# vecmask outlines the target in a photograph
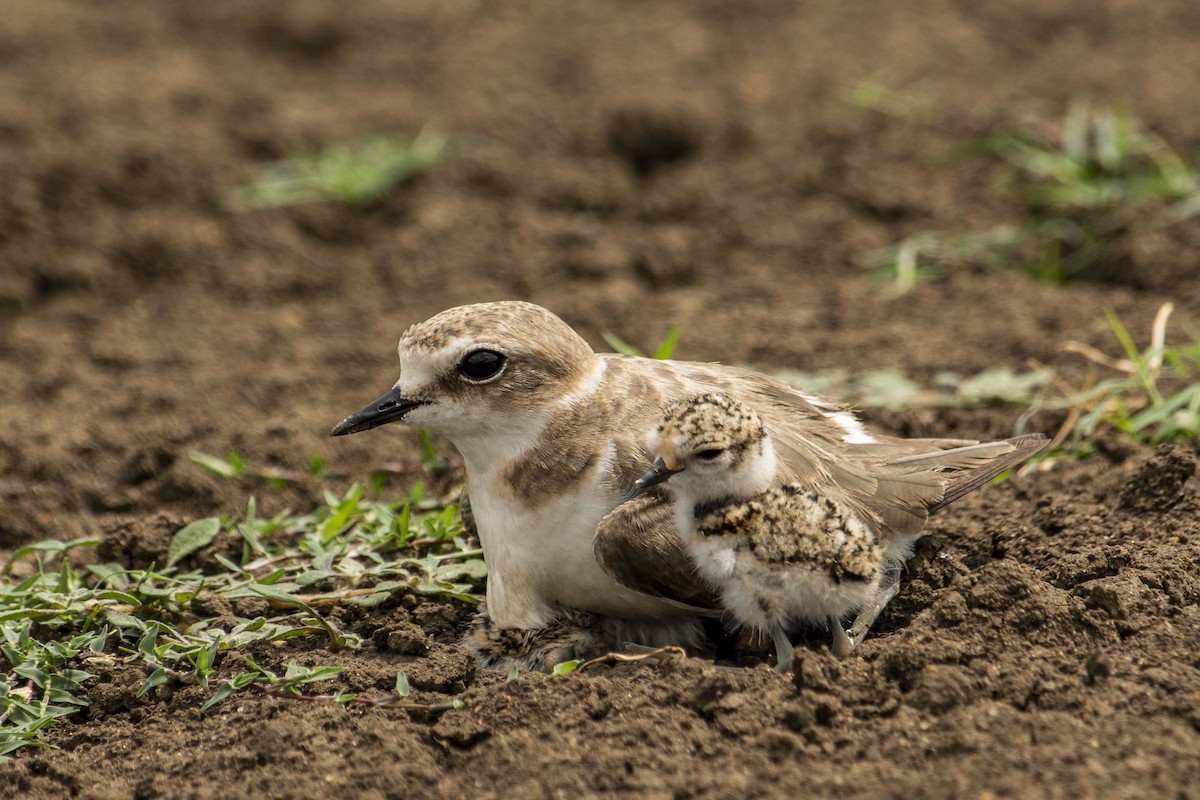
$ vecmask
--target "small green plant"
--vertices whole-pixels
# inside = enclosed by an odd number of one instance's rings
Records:
[[[1002,132],[988,139],[989,149],[1013,167],[1012,177],[1018,197],[1031,209],[1058,211],[1095,210],[1104,212],[1146,199],[1178,201],[1194,198],[1200,189],[1196,168],[1189,165],[1160,137],[1140,129],[1129,113],[1105,109],[1092,109],[1085,100],[1076,100],[1071,106],[1057,136],[1041,133],[1030,127]]]
[[[317,696],[301,694],[301,687],[336,678],[340,668],[289,664],[281,676],[244,654],[259,645],[313,637],[329,652],[359,648],[359,636],[338,626],[322,609],[348,605],[375,607],[405,592],[444,596],[476,604],[487,573],[480,548],[464,533],[457,505],[449,499],[428,497],[419,481],[405,498],[392,502],[370,499],[363,484],[354,483],[342,495],[326,491],[324,504],[306,514],[281,513],[264,519],[251,498],[243,515],[204,518],[184,526],[172,536],[164,568],[102,563],[77,566],[74,552],[94,548],[99,540],[47,541],[20,548],[0,567],[0,754],[38,743],[41,730],[87,703],[76,693],[93,675],[85,668],[137,663],[149,674],[139,694],[168,681],[215,687],[204,709],[246,688],[287,697],[442,710],[458,705],[407,703],[407,677],[398,678],[396,696],[368,700],[343,691]],[[196,460],[214,472],[230,478],[283,480],[280,473],[251,468],[235,453],[225,460],[199,455]],[[255,609],[242,617],[205,611],[218,606]],[[309,472],[296,477],[307,480],[324,469],[315,459]]]
[[[1108,428],[1139,442],[1150,444],[1190,441],[1200,437],[1200,338],[1176,347],[1166,345],[1166,326],[1173,308],[1169,302],[1161,307],[1154,321],[1148,346],[1140,349],[1126,327],[1111,309],[1106,310],[1110,326],[1124,353],[1124,358],[1114,358],[1085,345],[1074,343],[1067,348],[1085,357],[1092,367],[1085,385],[1076,390],[1056,384],[1060,397],[1038,396],[1025,416],[1025,420],[1042,409],[1067,410],[1068,416],[1054,440],[1051,454],[1082,455],[1092,451],[1096,437]],[[1099,370],[1115,372],[1116,376],[1099,379]]]
[[[649,356],[636,347],[627,343],[614,333],[609,331],[602,332],[602,336],[607,344],[616,352],[621,354],[638,357],[649,357],[659,360],[666,360],[671,359],[678,344],[682,329],[681,325],[675,325],[669,331],[653,354]]]
[[[6,614],[0,625],[0,652],[9,663],[9,671],[0,674],[0,761],[21,747],[41,744],[38,738],[42,730],[88,704],[76,694],[84,682],[93,678],[93,674],[69,666],[82,653],[103,651],[106,635],[105,631],[92,631],[45,643],[31,636],[31,620],[13,619]]]
[[[1175,221],[1200,213],[1200,172],[1159,137],[1140,128],[1129,113],[1091,107],[1085,100],[1074,101],[1060,126],[1023,124],[983,137],[978,152],[997,160],[1002,185],[1019,205],[1024,221],[959,236],[924,232],[865,258],[874,278],[893,297],[956,268],[1018,269],[1041,281],[1058,283],[1086,276],[1102,262],[1109,247],[1148,206],[1169,206],[1168,221]],[[900,100],[867,102],[859,99],[852,102],[896,115],[893,108]],[[860,90],[868,99],[877,95]]]
[[[843,99],[852,105],[914,123],[931,124],[938,122],[938,112],[934,105],[930,87],[919,84],[903,89],[897,89],[875,79],[866,79],[858,82],[843,92]]]
[[[780,380],[863,407],[897,410],[920,408],[975,408],[1000,405],[1026,406],[1016,426],[1018,433],[1026,429],[1033,416],[1044,411],[1067,412],[1067,417],[1050,446],[1032,460],[1036,461],[1084,455],[1094,450],[1097,437],[1110,429],[1137,442],[1151,444],[1190,441],[1200,438],[1200,337],[1179,345],[1166,345],[1167,324],[1174,306],[1164,303],[1156,316],[1147,347],[1141,348],[1113,310],[1106,310],[1109,325],[1124,354],[1118,358],[1073,341],[1064,348],[1084,357],[1090,364],[1089,376],[1082,387],[1067,386],[1050,368],[1038,367],[1021,373],[1003,367],[968,376],[948,372],[939,373],[931,386],[923,386],[893,369],[852,372],[843,368],[817,371],[784,370],[773,373]]]
[[[229,452],[224,459],[196,451],[188,455],[191,460],[215,476],[226,479],[240,479],[245,478],[263,481],[273,490],[281,490],[289,484],[314,484],[336,479],[351,478],[365,478],[372,489],[373,494],[379,494],[379,486],[386,476],[413,476],[427,473],[439,476],[461,467],[460,463],[440,460],[434,449],[432,439],[426,431],[421,430],[419,436],[422,452],[421,465],[390,463],[371,464],[355,469],[327,470],[322,458],[314,453],[310,458],[308,471],[291,470],[274,467],[256,467],[248,465],[236,452]]]
[[[992,270],[1008,269],[1018,259],[1019,250],[1028,240],[1028,232],[1011,226],[1000,225],[985,231],[954,236],[930,232],[924,232],[908,238],[898,244],[881,249],[867,255],[863,260],[871,272],[871,281],[880,286],[885,296],[894,298],[907,293],[919,285],[942,277],[957,267],[969,266]]]
[[[933,386],[924,387],[896,370],[883,369],[852,372],[843,368],[816,371],[783,370],[772,373],[780,380],[821,394],[864,407],[897,410],[919,408],[976,408],[1001,405],[1024,405],[1034,400],[1040,388],[1051,382],[1053,375],[1047,368],[1018,373],[1006,368],[998,368],[967,376],[947,371],[936,374]]]
[[[577,670],[580,665],[584,663],[583,659],[574,659],[556,663],[552,669],[551,677],[561,677],[569,675]]]
[[[411,141],[385,136],[372,137],[357,146],[329,145],[314,154],[291,158],[265,165],[256,180],[232,193],[229,205],[236,210],[280,207],[320,201],[330,201],[361,208],[376,204],[399,184],[457,155],[457,149],[448,138],[423,132]]]

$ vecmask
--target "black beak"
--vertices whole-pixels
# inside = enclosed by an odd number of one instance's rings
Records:
[[[330,436],[338,436],[365,431],[386,424],[399,421],[413,408],[426,404],[430,401],[405,399],[401,397],[398,389],[394,388],[386,394],[359,411],[343,419],[331,432]]]
[[[668,468],[662,458],[658,458],[650,469],[635,482],[632,489],[624,499],[629,500],[641,495],[651,488],[664,482],[671,476],[683,471],[682,469],[672,469]]]

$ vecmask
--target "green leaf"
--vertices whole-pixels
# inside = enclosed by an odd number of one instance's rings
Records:
[[[196,672],[198,678],[206,676],[210,673],[212,668],[216,661],[220,643],[215,640],[207,646],[202,648],[197,652],[195,662]]]
[[[93,653],[102,653],[106,645],[110,628],[105,627],[96,634],[91,640],[88,647]]]
[[[130,614],[109,608],[105,610],[105,617],[107,621],[118,628],[124,629],[129,628],[140,630],[145,630],[146,626],[141,620]]]
[[[259,583],[255,583],[248,587],[251,592],[270,600],[308,610],[311,610],[307,603],[284,590],[275,586]]]
[[[355,600],[356,605],[365,608],[373,608],[383,604],[392,596],[387,592],[377,592]]]
[[[189,454],[190,460],[219,477],[226,478],[236,478],[241,476],[242,472],[238,470],[236,466],[230,462],[213,456],[198,452],[193,452]]]
[[[14,562],[28,555],[39,552],[53,555],[57,555],[65,550],[66,544],[60,541],[52,540],[48,540],[19,548],[11,557],[10,562]]]
[[[242,571],[238,564],[237,564],[219,552],[213,553],[213,557],[227,572],[236,574]]]
[[[364,495],[364,488],[358,484],[354,484],[342,500],[331,503],[334,513],[320,525],[318,531],[322,544],[327,545],[352,525],[351,520],[360,510],[360,504]]]
[[[405,671],[401,669],[398,671],[395,683],[395,692],[399,697],[404,698],[409,696],[411,689],[409,681]]]
[[[671,358],[680,338],[682,329],[681,325],[676,325],[671,328],[666,336],[653,355],[653,358],[659,360],[667,360]]]
[[[324,581],[330,580],[336,577],[336,573],[326,570],[308,570],[295,576],[294,583],[301,587],[308,587]]]
[[[1034,395],[1034,390],[1043,386],[1049,382],[1052,376],[1048,369],[1018,374],[1007,368],[999,368],[985,371],[964,380],[957,387],[960,398],[965,402],[978,403],[1000,402],[1013,404],[1028,403]]]
[[[175,533],[170,542],[166,566],[170,568],[186,557],[208,545],[212,542],[220,530],[220,520],[215,517],[208,517],[190,523]]]
[[[152,659],[155,658],[155,651],[157,644],[157,638],[160,627],[159,623],[152,622],[145,626],[145,630],[137,645],[138,651],[148,658]]]
[[[908,406],[920,391],[918,385],[895,370],[881,369],[864,372],[857,378],[858,386],[855,394],[864,405],[889,408],[903,408]]]
[[[445,137],[423,132],[411,141],[385,136],[372,137],[356,145],[330,144],[315,153],[265,164],[255,182],[231,193],[227,201],[234,210],[243,211],[258,208],[270,208],[326,200],[361,208],[371,206],[409,178],[459,154],[463,146]]]
[[[605,341],[615,352],[629,356],[640,357],[645,357],[645,353],[633,346],[627,343],[611,331],[605,331],[600,334]]]
[[[14,667],[12,672],[17,675],[31,681],[40,687],[45,687],[48,678],[47,673],[43,670],[38,668],[35,663],[27,662]]]
[[[201,712],[207,711],[210,708],[231,696],[235,690],[235,684],[231,681],[226,681],[220,685],[210,698],[204,704],[201,708]]]
[[[1127,357],[1132,361],[1136,363],[1141,353],[1128,330],[1117,315],[1114,309],[1110,306],[1106,306],[1104,310],[1108,320],[1110,327],[1118,339]]]
[[[460,562],[444,563],[435,570],[432,577],[439,581],[451,582],[459,578],[465,577],[475,580],[479,580],[487,577],[487,563],[480,559],[471,559]]]
[[[164,668],[160,667],[153,672],[136,692],[136,696],[140,697],[147,693],[151,689],[166,682],[170,678]]]
[[[563,676],[568,675],[575,671],[583,661],[582,659],[575,659],[558,663],[553,667],[552,676]]]
[[[61,682],[67,685],[67,688],[75,688],[83,682],[96,676],[83,670],[69,669],[64,669],[59,673],[51,677],[51,684],[55,685]],[[60,685],[55,688],[65,688]]]
[[[234,691],[241,691],[258,680],[259,676],[254,673],[244,672],[234,677],[230,682]]]
[[[127,584],[124,565],[113,562],[105,562],[105,563],[85,565],[85,569],[97,579],[97,584],[106,583],[115,589],[123,589]]]
[[[298,685],[308,684],[332,679],[345,671],[345,667],[339,666],[326,666],[300,667],[298,672],[288,679]],[[289,673],[291,673],[291,665],[289,665]]]
[[[82,707],[86,707],[89,705],[87,701],[81,698],[76,697],[67,690],[63,689],[50,689],[47,696],[50,702],[55,703],[64,703],[75,706]]]

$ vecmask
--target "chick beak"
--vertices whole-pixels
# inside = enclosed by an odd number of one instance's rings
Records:
[[[651,488],[664,482],[673,475],[683,471],[682,468],[670,469],[661,457],[655,461],[652,467],[635,482],[632,489],[627,495],[626,500],[632,499],[643,494]]]
[[[365,431],[386,424],[402,420],[406,414],[414,408],[428,403],[430,401],[405,399],[401,396],[398,388],[393,388],[389,392],[360,410],[348,416],[335,426],[331,432],[330,436],[340,436]]]

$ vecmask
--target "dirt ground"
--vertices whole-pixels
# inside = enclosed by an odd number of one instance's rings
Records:
[[[418,458],[415,435],[398,428],[329,441],[329,427],[392,384],[397,338],[408,324],[460,303],[519,297],[551,307],[600,348],[604,329],[651,348],[676,321],[684,327],[678,357],[801,369],[895,367],[917,378],[1039,361],[1070,371],[1080,360],[1060,349],[1070,339],[1114,351],[1102,308],[1110,304],[1144,341],[1158,305],[1174,300],[1176,331],[1200,331],[1200,226],[1137,219],[1120,239],[1115,282],[1044,286],[1010,275],[963,273],[887,303],[864,281],[860,254],[923,230],[971,230],[1011,216],[984,163],[958,159],[962,134],[1030,108],[1058,120],[1072,96],[1127,105],[1148,126],[1191,155],[1200,147],[1200,6],[1192,0],[847,3],[831,0],[517,2],[77,3],[27,0],[5,10],[0,42],[0,547],[98,533],[130,560],[161,561],[168,535],[188,520],[241,509],[253,487],[208,476],[186,458],[194,450],[300,469],[317,452],[333,467]],[[695,660],[603,668],[563,679],[478,673],[453,638],[468,612],[454,605],[412,604],[350,621],[369,643],[354,656],[298,651],[313,663],[344,663],[346,688],[387,691],[402,665],[421,699],[461,698],[465,708],[437,716],[240,696],[201,716],[202,690],[167,686],[135,698],[144,673],[116,668],[88,686],[89,708],[49,732],[56,749],[23,752],[0,770],[0,796],[18,798],[579,797],[1200,797],[1200,481],[1195,447],[1150,450],[1114,444],[1104,454],[988,487],[935,517],[894,604],[854,660],[839,663],[816,638],[799,652],[795,677]],[[425,127],[478,140],[475,156],[438,167],[366,213],[328,205],[234,214],[221,201],[261,163],[315,145],[381,133],[412,135]],[[953,125],[918,127],[850,106],[844,91],[862,79],[928,89]],[[876,414],[875,422],[899,434],[1008,436],[1016,410]],[[424,656],[389,650],[389,631],[416,623],[437,639]],[[319,500],[295,490],[259,496],[265,512]]]

